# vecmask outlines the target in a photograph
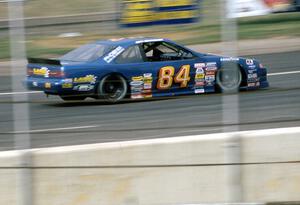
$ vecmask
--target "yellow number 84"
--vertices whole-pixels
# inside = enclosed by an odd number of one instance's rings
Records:
[[[190,65],[183,65],[178,72],[175,77],[173,77],[175,73],[175,68],[172,66],[170,66],[162,67],[159,72],[159,75],[157,83],[157,89],[163,90],[168,89],[173,85],[173,79],[175,83],[180,83],[180,88],[184,88],[187,87],[188,83],[190,80]]]

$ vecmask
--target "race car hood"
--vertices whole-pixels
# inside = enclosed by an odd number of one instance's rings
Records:
[[[204,56],[203,56],[206,60],[208,62],[215,62],[221,66],[221,64],[226,63],[235,62],[241,66],[246,68],[247,67],[252,67],[250,68],[258,67],[260,62],[254,59],[239,57],[234,57],[222,56],[214,54],[210,54],[210,53],[208,54],[204,54]]]

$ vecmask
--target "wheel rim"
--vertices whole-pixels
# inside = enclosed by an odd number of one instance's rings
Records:
[[[120,100],[124,98],[126,94],[127,90],[127,83],[125,79],[123,77],[119,76],[106,76],[102,81],[100,85],[100,95],[101,95],[106,99],[112,102],[115,102]]]
[[[227,69],[225,70],[220,70],[217,74],[217,83],[220,88],[224,91],[230,91],[237,90],[241,84],[242,78],[240,70],[237,71],[233,69]]]

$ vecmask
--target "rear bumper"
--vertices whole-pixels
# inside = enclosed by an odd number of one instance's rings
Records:
[[[62,91],[61,88],[62,88],[62,84],[61,80],[55,79],[43,79],[39,78],[27,77],[23,82],[23,84],[27,89],[32,90],[48,92],[50,92],[54,94],[57,94]]]
[[[28,90],[41,91],[42,91],[48,94],[55,95],[79,95],[81,94],[90,95],[94,94],[94,89],[81,91],[77,90],[75,90],[76,86],[81,85],[79,84],[72,84],[74,83],[69,80],[65,79],[52,79],[29,77],[27,77],[27,78],[23,80],[23,84]]]

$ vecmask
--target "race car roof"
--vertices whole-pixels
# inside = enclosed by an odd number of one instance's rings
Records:
[[[168,41],[167,39],[159,38],[141,37],[136,37],[132,38],[128,38],[112,39],[100,41],[95,42],[98,44],[102,44],[118,46],[127,46],[141,43],[146,42],[156,42],[163,41],[167,40]]]

